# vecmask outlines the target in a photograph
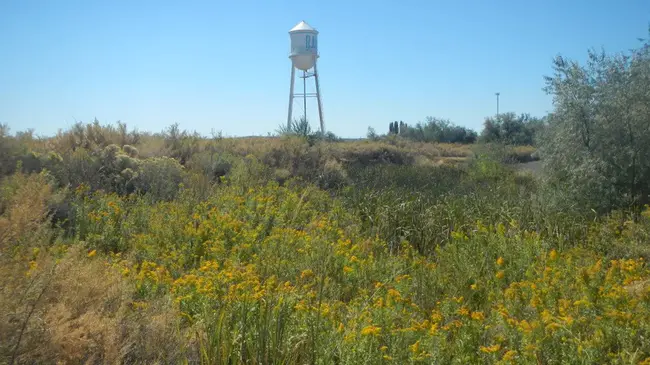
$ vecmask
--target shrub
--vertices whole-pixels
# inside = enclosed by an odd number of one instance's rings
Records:
[[[16,168],[16,164],[20,156],[26,153],[26,148],[13,137],[9,135],[9,127],[3,124],[0,124],[0,178],[10,174],[14,172]]]
[[[278,128],[277,133],[283,136],[297,136],[301,137],[306,138],[314,134],[308,120],[304,117],[300,117],[300,119],[292,121],[288,126],[282,125]]]
[[[5,250],[9,247],[28,245],[38,242],[47,241],[50,233],[48,229],[48,205],[52,196],[53,189],[50,178],[46,173],[34,174],[24,174],[20,172],[2,180],[0,187],[0,251]]]
[[[533,145],[537,144],[539,136],[545,125],[545,119],[541,119],[532,117],[528,114],[522,114],[518,116],[512,112],[500,114],[495,118],[489,117],[485,119],[483,132],[481,132],[480,141],[484,143],[498,143],[510,145]]]
[[[368,128],[367,135],[367,139],[371,140],[372,141],[377,141],[379,140],[379,136],[375,130],[375,129],[369,126]]]
[[[334,189],[342,187],[348,183],[348,178],[347,173],[342,165],[338,161],[331,159],[324,164],[323,169],[319,175],[318,184],[321,188],[326,189]]]
[[[86,184],[92,189],[99,189],[102,185],[99,171],[101,168],[101,161],[87,150],[82,148],[78,148],[73,151],[69,151],[63,158],[63,166],[60,172],[59,180],[62,185],[70,185],[73,189],[82,184]]]
[[[228,180],[231,185],[236,187],[245,191],[252,187],[260,185],[267,181],[271,175],[271,172],[267,166],[263,164],[254,155],[249,155],[242,159],[238,159],[234,164],[227,177]]]
[[[200,151],[200,147],[199,142],[201,138],[199,134],[195,132],[193,133],[189,133],[185,130],[181,131],[178,122],[169,127],[163,134],[164,141],[164,145],[167,151],[167,156],[178,159],[183,166],[192,156]]]
[[[274,172],[274,180],[281,186],[291,177],[291,173],[289,170],[285,169],[276,169]]]
[[[421,142],[456,143],[461,143],[470,144],[475,142],[477,137],[475,132],[469,129],[455,125],[448,120],[435,118],[431,117],[427,117],[425,123],[418,123],[414,126],[403,128],[404,130],[400,131],[400,135],[406,138]]]
[[[139,153],[138,152],[137,148],[134,147],[130,145],[123,145],[122,149],[129,157],[133,158],[137,158]]]
[[[567,203],[577,205],[587,210],[594,209],[599,212],[606,212],[612,209],[632,206],[638,208],[649,202],[650,190],[650,131],[647,126],[650,117],[648,85],[650,85],[650,43],[645,44],[629,54],[611,55],[590,51],[588,64],[582,65],[559,56],[554,61],[555,74],[547,79],[547,92],[554,96],[555,110],[550,116],[547,130],[543,135],[540,151],[544,165],[553,185],[571,193]]]
[[[141,192],[145,193],[150,196],[153,200],[170,200],[175,198],[179,190],[179,185],[182,181],[184,172],[183,167],[177,160],[167,157],[144,159],[139,165],[139,171],[137,177],[133,183],[136,189]]]

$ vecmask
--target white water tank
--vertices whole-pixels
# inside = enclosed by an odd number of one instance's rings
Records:
[[[289,31],[291,43],[291,51],[290,56],[294,67],[300,70],[306,71],[312,68],[319,56],[317,46],[318,45],[317,38],[318,32],[304,21],[302,21]]]

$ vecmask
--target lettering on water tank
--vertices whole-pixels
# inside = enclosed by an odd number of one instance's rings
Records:
[[[306,35],[305,38],[305,46],[306,50],[317,49],[317,37],[313,37],[310,35]]]

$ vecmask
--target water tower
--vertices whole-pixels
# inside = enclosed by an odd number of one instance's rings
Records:
[[[307,97],[316,97],[318,105],[318,109],[321,133],[324,135],[325,131],[322,110],[317,63],[318,54],[317,41],[318,31],[313,28],[303,21],[302,21],[289,31],[291,46],[291,52],[289,57],[292,63],[291,71],[290,90],[287,125],[289,129],[291,125],[294,97],[303,97],[304,116],[306,121]],[[303,94],[294,94],[294,84],[296,69],[302,71],[303,87]],[[306,85],[307,79],[312,77],[315,80],[316,92],[308,94]]]

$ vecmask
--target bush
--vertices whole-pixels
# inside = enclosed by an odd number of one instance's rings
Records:
[[[192,156],[200,151],[200,147],[199,142],[201,138],[199,134],[195,132],[194,133],[190,133],[185,130],[181,131],[178,122],[169,127],[163,134],[165,148],[168,156],[179,160],[182,166],[188,161],[189,161]]]
[[[498,143],[510,145],[536,145],[538,137],[545,125],[545,120],[532,117],[528,114],[522,114],[517,116],[514,112],[500,114],[495,118],[490,117],[485,119],[483,132],[481,132],[480,141],[484,143]]]
[[[159,157],[142,160],[139,166],[139,171],[134,183],[135,188],[139,191],[148,195],[154,200],[170,200],[175,198],[179,190],[179,185],[182,181],[184,172],[183,167],[177,160],[167,157]]]
[[[367,135],[367,139],[371,140],[372,141],[377,141],[380,139],[379,136],[375,130],[375,129],[369,126],[368,128]]]
[[[314,134],[310,125],[308,121],[305,117],[302,117],[298,120],[293,120],[288,126],[282,125],[279,127],[277,132],[282,136],[297,136],[301,137],[306,138]]]
[[[336,189],[342,187],[348,183],[348,177],[347,173],[342,165],[338,161],[331,159],[324,164],[323,169],[319,176],[318,183],[319,186],[324,189]]]
[[[122,149],[129,157],[133,158],[137,158],[139,153],[137,149],[137,148],[134,147],[130,145],[124,145]]]
[[[16,139],[9,135],[9,127],[3,124],[0,124],[0,178],[1,178],[15,172],[16,166],[19,156],[20,156],[26,153],[25,146],[20,143]]]
[[[421,142],[456,143],[470,144],[475,142],[477,138],[476,132],[470,129],[454,125],[449,120],[427,117],[425,123],[418,123],[413,127],[402,127],[399,133],[402,137]]]
[[[242,159],[238,159],[234,164],[227,177],[230,185],[234,186],[241,190],[245,191],[253,187],[258,186],[269,180],[272,173],[269,168],[253,155],[249,155]]]
[[[628,54],[612,55],[590,51],[588,64],[582,65],[559,56],[554,61],[555,74],[547,79],[547,92],[554,96],[555,110],[550,116],[547,130],[543,135],[540,151],[551,184],[570,193],[570,199],[567,203],[577,205],[586,210],[593,209],[599,212],[606,212],[616,208],[631,207],[639,208],[650,201],[650,130],[647,126],[650,119],[650,92],[650,43],[644,43],[642,47]]]

